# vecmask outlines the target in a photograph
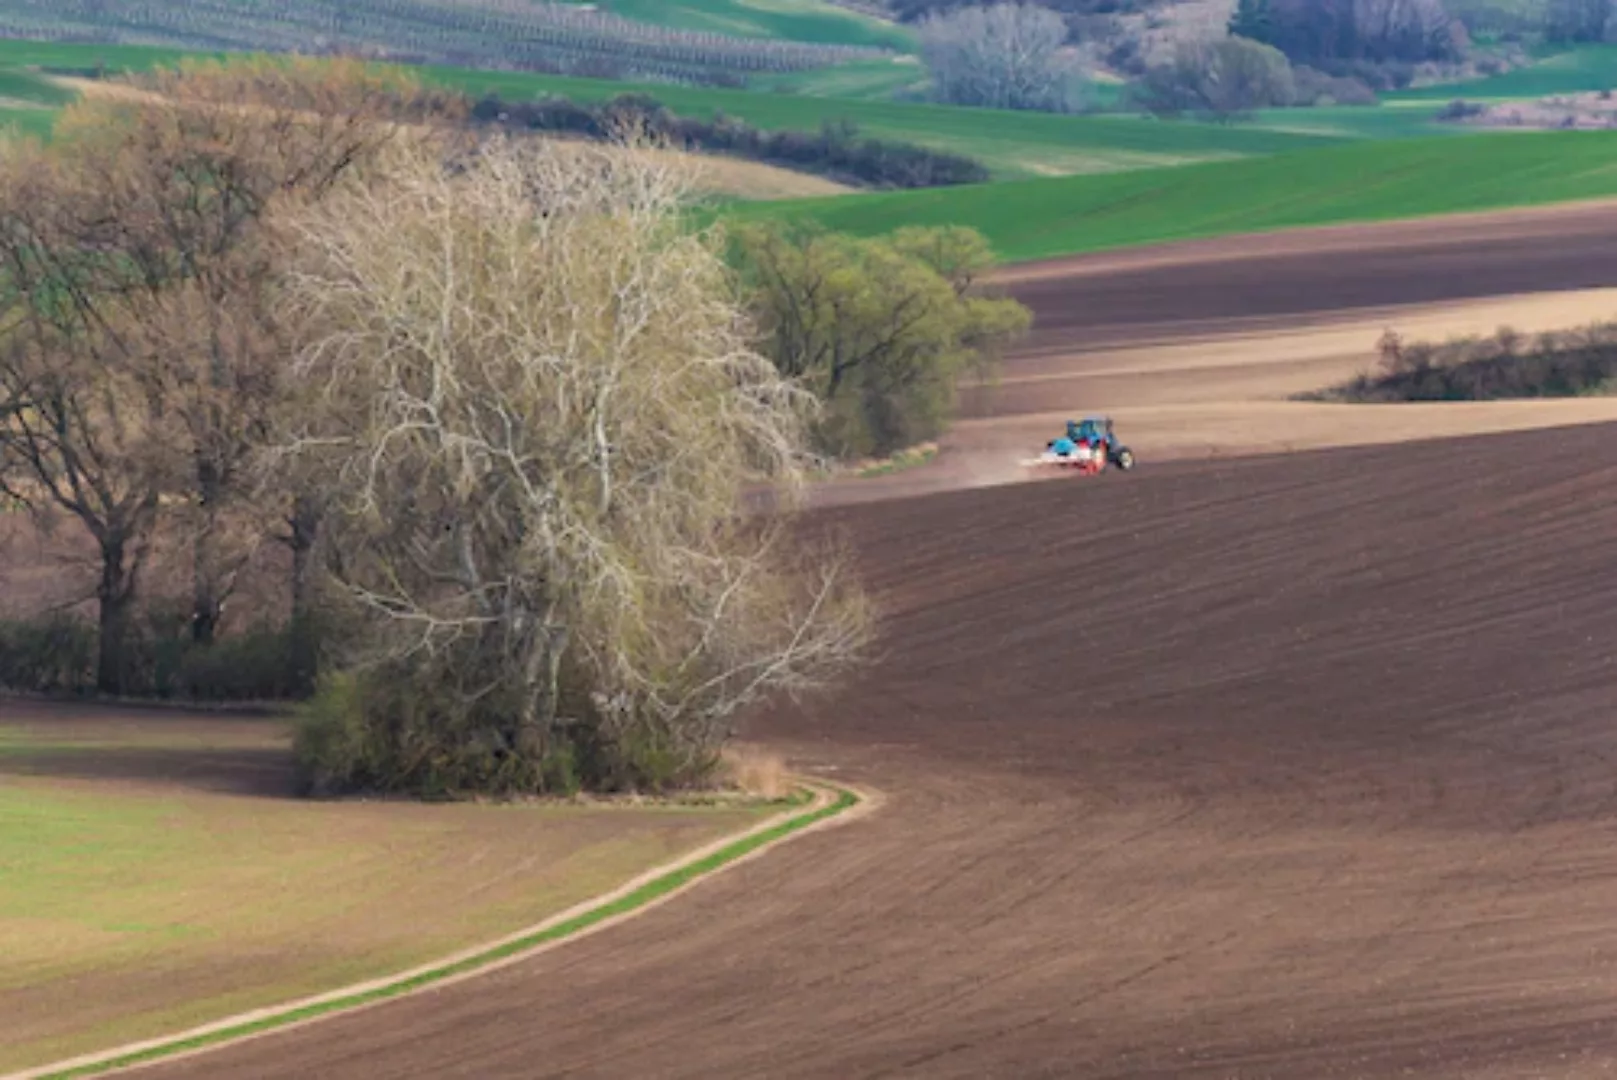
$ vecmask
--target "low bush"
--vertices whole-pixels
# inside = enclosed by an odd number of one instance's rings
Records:
[[[1436,115],[1436,120],[1444,122],[1453,122],[1460,121],[1481,115],[1487,112],[1487,107],[1479,103],[1456,99],[1444,106]]]
[[[477,672],[468,670],[469,655],[457,656],[453,650],[438,657],[353,669],[323,678],[315,695],[300,708],[293,741],[299,793],[317,798],[367,792],[430,799],[455,799],[473,793],[496,796],[571,796],[582,790],[658,794],[704,782],[720,766],[719,749],[698,745],[642,718],[623,724],[601,715],[579,672],[564,673],[562,713],[571,720],[549,732],[521,724],[522,703],[500,689],[478,686]]]
[[[157,603],[142,609],[131,632],[126,657],[126,694],[140,698],[218,702],[283,701],[307,696],[308,673],[300,670],[295,642],[299,628],[259,625],[239,634],[222,637],[205,646],[192,641],[187,610],[179,606]],[[90,695],[96,690],[98,630],[93,622],[75,615],[53,614],[41,617],[0,622],[0,688],[23,693]]]
[[[97,661],[96,632],[93,625],[68,615],[57,614],[35,619],[0,622],[0,687],[32,693],[81,693],[94,687]]]
[[[1378,104],[1379,100],[1374,90],[1362,80],[1349,76],[1332,75],[1304,65],[1293,67],[1294,95],[1293,103],[1299,106],[1369,106]]]
[[[582,103],[558,96],[527,103],[507,103],[495,96],[483,97],[470,111],[474,122],[511,128],[574,134],[601,141],[630,126],[683,148],[718,153],[820,174],[843,182],[876,188],[909,189],[987,182],[990,171],[973,159],[905,144],[861,137],[851,121],[826,122],[819,132],[765,131],[719,113],[711,121],[678,116],[649,95],[625,94],[601,103]]]
[[[1617,392],[1617,323],[1605,323],[1573,331],[1547,333],[1528,337],[1506,328],[1487,338],[1464,338],[1441,343],[1407,342],[1390,331],[1379,342],[1380,368],[1339,386],[1304,398],[1358,402],[1463,401],[1584,396]]]

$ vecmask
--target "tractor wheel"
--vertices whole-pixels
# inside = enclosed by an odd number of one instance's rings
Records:
[[[1121,448],[1116,455],[1116,463],[1118,468],[1122,470],[1127,470],[1132,468],[1135,463],[1134,457],[1131,450],[1125,448]]]

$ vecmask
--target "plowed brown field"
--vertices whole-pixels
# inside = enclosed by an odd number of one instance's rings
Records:
[[[1225,460],[1153,461],[1133,475],[962,491],[827,511],[852,529],[888,616],[880,660],[835,702],[760,718],[751,732],[788,748],[798,766],[880,787],[888,805],[852,828],[807,837],[620,928],[479,979],[152,1069],[161,1077],[1042,1077],[1582,1076],[1617,1068],[1617,426],[1598,425]],[[1194,279],[1141,275],[1137,309],[1192,321],[1263,313],[1240,287],[1221,305],[1194,300]],[[1252,296],[1296,289],[1292,310],[1332,307],[1330,274],[1309,278],[1302,261],[1288,283],[1220,263],[1201,280],[1251,281]],[[1355,305],[1389,304],[1422,285],[1338,251],[1328,265],[1365,283]],[[1517,272],[1518,247],[1480,245],[1477,281],[1498,282]],[[1512,291],[1617,281],[1617,248],[1607,243],[1589,280],[1506,285]],[[1086,311],[1084,275],[1041,303]],[[1453,247],[1447,296],[1460,299],[1468,262]],[[1046,336],[1022,364],[1048,362],[1060,341]],[[1257,408],[1250,393],[1211,398],[1225,409]]]

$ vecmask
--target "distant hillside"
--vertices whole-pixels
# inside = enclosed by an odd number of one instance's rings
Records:
[[[774,0],[756,7],[744,0],[617,0],[612,5],[476,0],[217,0],[0,0],[0,36],[153,45],[209,50],[252,49],[355,52],[403,61],[527,69],[614,78],[635,77],[738,84],[750,75],[799,71],[883,56],[907,47],[906,35],[889,25],[817,0]]]

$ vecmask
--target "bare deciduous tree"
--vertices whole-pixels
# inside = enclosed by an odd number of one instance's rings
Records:
[[[63,112],[51,147],[14,146],[0,197],[0,264],[9,318],[0,331],[0,481],[77,516],[100,545],[101,689],[122,692],[122,648],[142,562],[160,511],[182,515],[194,550],[194,637],[209,641],[237,572],[264,532],[257,506],[244,498],[246,461],[267,434],[266,420],[280,391],[285,349],[276,315],[266,302],[273,263],[257,225],[272,202],[314,198],[386,140],[389,118],[408,105],[409,80],[352,64],[248,60],[197,64],[143,78],[117,96],[85,100]]]
[[[1596,42],[1605,40],[1613,15],[1613,0],[1549,0],[1544,19],[1546,35],[1553,41],[1580,42]]]
[[[266,531],[262,508],[248,497],[247,460],[267,439],[270,413],[278,399],[286,345],[278,314],[266,300],[275,261],[256,228],[272,201],[317,199],[348,170],[363,166],[394,133],[393,121],[412,117],[421,94],[415,81],[398,73],[372,71],[356,63],[249,58],[228,63],[200,62],[138,78],[135,84],[148,97],[135,105],[107,104],[91,121],[120,134],[91,154],[90,168],[127,179],[135,205],[118,207],[124,235],[118,238],[142,284],[143,372],[172,408],[187,437],[191,484],[183,504],[194,551],[193,633],[198,642],[210,642],[237,575]]]
[[[337,581],[370,617],[379,662],[400,678],[434,681],[389,716],[374,697],[362,704],[366,765],[353,756],[314,763],[324,784],[412,788],[424,783],[544,789],[560,756],[591,756],[595,784],[651,783],[697,775],[727,732],[728,717],[766,691],[808,689],[855,658],[868,630],[864,602],[835,557],[810,557],[791,542],[787,519],[748,518],[739,511],[743,487],[758,478],[798,489],[810,464],[803,436],[816,402],[747,346],[748,331],[715,243],[687,231],[679,212],[684,188],[665,162],[622,149],[560,154],[542,143],[493,140],[448,171],[434,152],[401,146],[390,152],[384,179],[309,208],[288,224],[304,248],[287,297],[307,335],[298,354],[298,378],[312,393],[286,461],[329,481],[328,537],[344,558]]]
[[[950,104],[1009,109],[1066,111],[1073,107],[1079,70],[1076,60],[1062,50],[1068,33],[1064,18],[1045,7],[1017,2],[966,8],[941,15],[930,15],[918,25],[922,54],[933,79],[935,96]]]
[[[1442,0],[1240,0],[1230,23],[1230,32],[1278,47],[1292,62],[1316,64],[1351,60],[1416,62],[1453,56],[1462,44],[1456,22],[1448,15]]]

